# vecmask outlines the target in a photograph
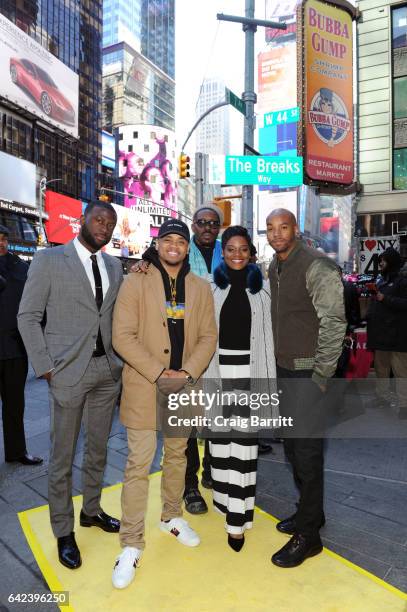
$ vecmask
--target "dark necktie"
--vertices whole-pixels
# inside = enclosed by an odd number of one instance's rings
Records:
[[[102,281],[100,272],[97,261],[97,258],[95,254],[90,256],[92,263],[92,268],[95,284],[95,300],[99,312],[103,303],[103,292]],[[105,354],[105,351],[101,334],[100,325],[99,327],[98,334],[95,347],[94,356],[101,356]]]

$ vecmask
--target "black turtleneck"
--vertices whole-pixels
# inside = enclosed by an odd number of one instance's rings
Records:
[[[219,344],[220,348],[232,350],[250,350],[251,310],[249,301],[246,290],[247,284],[247,267],[242,270],[233,270],[226,266],[226,270],[230,283],[230,288],[229,293],[222,307],[220,314]]]

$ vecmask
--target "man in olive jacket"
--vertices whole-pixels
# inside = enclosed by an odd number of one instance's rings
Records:
[[[182,221],[170,219],[161,226],[158,234],[157,249],[149,249],[149,267],[145,274],[130,274],[123,283],[116,302],[113,320],[113,346],[124,360],[123,387],[120,409],[120,419],[127,429],[128,455],[122,494],[122,518],[120,532],[120,542],[123,549],[114,567],[112,581],[115,588],[126,588],[135,577],[135,570],[144,548],[144,524],[148,494],[148,476],[156,448],[156,431],[159,425],[157,417],[157,389],[162,390],[170,381],[181,387],[199,378],[208,365],[216,347],[217,334],[212,293],[208,282],[191,273],[187,255],[189,246],[189,229]],[[164,438],[164,455],[161,490],[162,498],[161,530],[187,546],[197,546],[200,542],[199,537],[182,517],[182,508],[186,463],[185,451],[191,427],[177,430]]]
[[[283,548],[273,555],[272,562],[279,567],[293,567],[302,563],[305,559],[322,551],[319,529],[325,522],[323,510],[323,441],[318,435],[321,414],[317,409],[321,404],[327,381],[335,373],[346,329],[346,323],[342,282],[335,262],[316,250],[308,247],[298,238],[298,228],[294,215],[286,209],[277,209],[267,217],[267,238],[276,253],[269,269],[272,303],[272,320],[277,369],[277,376],[284,390],[280,400],[282,410],[287,409],[294,418],[294,432],[284,441],[286,454],[291,464],[295,481],[300,493],[296,514],[276,524],[278,530],[293,536]]]

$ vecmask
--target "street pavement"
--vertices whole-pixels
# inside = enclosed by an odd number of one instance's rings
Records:
[[[327,522],[321,533],[325,546],[401,590],[407,593],[407,448],[406,439],[331,439],[326,441],[325,482],[325,510]],[[32,593],[50,593],[20,527],[17,512],[47,504],[47,475],[49,452],[49,416],[47,382],[35,379],[31,369],[26,387],[26,410],[25,415],[27,446],[29,452],[44,457],[44,462],[40,467],[5,464],[1,435],[0,462],[0,556],[1,560],[0,587],[0,611],[41,609],[39,604],[13,604],[8,601],[9,594],[17,592]],[[287,517],[295,511],[296,492],[290,470],[285,460],[281,443],[274,443],[272,453],[259,458],[256,504],[262,509],[279,518]],[[105,486],[121,482],[126,461],[127,448],[125,432],[116,413],[109,441],[107,465],[104,480]],[[73,469],[73,494],[81,494],[80,468],[83,449],[83,438],[81,434]],[[159,458],[157,454],[151,471],[159,470]],[[57,610],[53,604],[46,604],[46,611]],[[373,399],[366,394],[362,401],[369,404]]]

